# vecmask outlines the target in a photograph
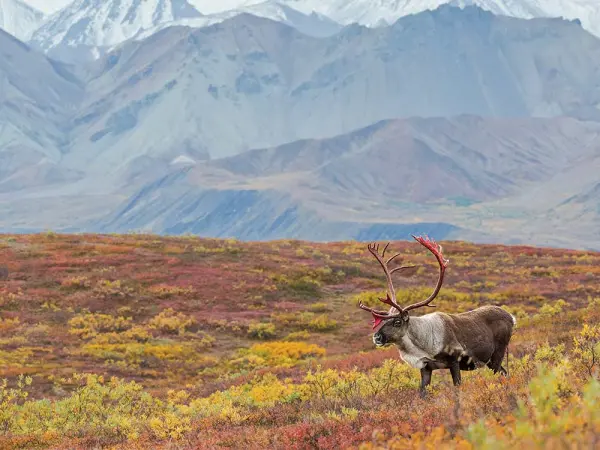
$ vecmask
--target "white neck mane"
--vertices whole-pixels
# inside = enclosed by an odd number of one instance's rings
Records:
[[[401,343],[397,344],[402,359],[410,365],[416,368],[422,368],[426,364],[427,360],[434,359],[434,356],[443,351],[445,336],[445,329],[443,320],[438,313],[432,313],[423,316],[410,318],[407,332],[403,338]]]

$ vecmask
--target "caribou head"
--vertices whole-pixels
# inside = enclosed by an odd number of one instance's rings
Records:
[[[436,307],[430,304],[438,294],[443,283],[445,271],[449,261],[444,258],[441,246],[428,238],[413,236],[414,239],[433,253],[439,264],[439,276],[437,284],[431,295],[425,300],[403,307],[398,304],[392,278],[393,273],[417,267],[413,265],[401,266],[390,269],[389,264],[401,255],[398,253],[385,260],[385,254],[389,246],[389,242],[384,248],[383,252],[379,253],[379,244],[369,244],[367,248],[380,264],[386,276],[388,288],[386,298],[379,298],[383,303],[392,306],[388,312],[380,311],[367,307],[361,302],[358,307],[370,312],[373,316],[373,329],[377,330],[373,336],[373,341],[376,346],[382,346],[387,344],[400,342],[408,329],[408,325],[410,320],[409,311],[422,307]]]

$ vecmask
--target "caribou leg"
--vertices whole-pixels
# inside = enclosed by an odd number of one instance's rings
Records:
[[[458,361],[452,363],[449,367],[453,382],[454,386],[457,386],[461,384],[461,381],[460,366]]]
[[[506,351],[506,347],[501,348],[497,348],[492,355],[490,360],[487,365],[495,374],[500,372],[505,376],[507,372],[502,365],[502,361],[505,355]]]
[[[426,388],[431,382],[432,370],[428,367],[427,366],[420,369],[421,377],[420,394],[421,398],[425,398],[426,396]]]

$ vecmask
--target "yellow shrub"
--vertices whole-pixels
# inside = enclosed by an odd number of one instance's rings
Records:
[[[564,355],[565,345],[561,344],[553,346],[550,346],[548,342],[547,342],[542,345],[538,347],[534,356],[534,360],[536,361],[556,364],[564,359]]]
[[[406,388],[412,388],[416,387],[418,376],[412,368],[398,360],[388,359],[381,366],[373,369],[367,373],[356,370],[341,372],[331,369],[323,370],[319,367],[314,373],[310,371],[304,379],[303,391],[305,399],[319,397],[324,400],[328,399],[349,400],[355,397],[366,397],[378,395]]]
[[[149,419],[149,426],[154,436],[160,439],[171,439],[178,440],[182,438],[186,432],[191,431],[191,422],[189,417],[181,417],[172,412],[168,412],[161,416],[156,416]]]
[[[248,330],[248,334],[252,337],[260,339],[266,339],[274,337],[276,334],[275,329],[275,325],[271,323],[250,323]]]
[[[581,364],[590,376],[597,376],[600,366],[600,325],[590,325],[585,323],[578,336],[574,337],[574,353],[578,358]]]
[[[387,292],[383,291],[366,291],[360,293],[356,295],[351,298],[352,303],[357,305],[361,302],[365,305],[369,307],[383,307],[380,309],[385,309],[385,305],[378,299],[381,298],[385,298]]]
[[[149,328],[158,330],[160,332],[167,334],[177,334],[182,335],[197,322],[194,319],[179,312],[176,313],[172,308],[167,308],[148,322]]]
[[[105,360],[110,363],[121,363],[128,367],[134,368],[143,365],[147,367],[156,366],[162,361],[184,361],[190,358],[195,353],[193,347],[187,344],[161,343],[136,343],[114,344],[86,344],[81,348],[82,353],[94,357]]]
[[[317,296],[319,293],[319,289],[322,285],[320,281],[314,278],[309,275],[295,276],[290,277],[282,274],[277,274],[272,277],[273,280],[280,289],[286,289],[301,295]]]
[[[167,405],[143,391],[139,384],[112,378],[107,384],[101,376],[74,374],[74,381],[84,383],[68,397],[55,401],[41,400],[22,403],[18,400],[27,397],[23,387],[28,383],[27,378],[19,389],[13,391],[6,389],[6,384],[0,386],[0,426],[6,432],[16,435],[30,435],[50,438],[58,433],[63,437],[78,437],[84,434],[92,435],[99,439],[136,439],[142,431],[149,427],[155,435],[167,434],[170,439],[179,439],[189,428],[189,420],[181,413],[176,417],[173,412]]]
[[[196,399],[190,402],[190,409],[194,417],[206,417],[218,415],[222,417],[239,421],[243,419],[242,408],[255,407],[269,407],[279,403],[285,402],[299,397],[298,391],[299,387],[286,380],[282,381],[272,374],[267,374],[255,377],[250,383],[232,387],[225,391],[216,392],[205,398]],[[227,409],[227,414],[222,412]]]
[[[96,334],[106,332],[118,332],[128,330],[132,325],[132,318],[117,317],[106,314],[92,313],[87,314],[80,314],[70,319],[68,323],[70,327],[69,333],[76,335],[84,339],[92,339]]]
[[[292,367],[302,360],[313,357],[321,356],[325,355],[325,349],[313,344],[309,344],[302,342],[283,342],[278,341],[269,343],[255,344],[249,349],[242,350],[238,351],[239,357],[230,362],[232,365],[244,370],[262,367]]]
[[[308,328],[313,331],[329,331],[334,329],[338,327],[338,321],[331,319],[326,315],[323,314],[318,316],[313,319],[309,320],[307,324]]]
[[[563,308],[568,304],[562,299],[558,299],[553,305],[546,303],[540,308],[538,316],[546,316],[553,317],[563,312]]]
[[[321,356],[325,355],[325,349],[322,348],[314,344],[309,344],[302,342],[274,342],[270,343],[255,344],[251,347],[250,351],[266,358],[273,359],[287,359],[298,360],[307,357]]]
[[[20,327],[21,323],[18,317],[16,317],[12,319],[8,318],[4,319],[0,318],[0,334],[4,334],[12,332],[16,329]]]
[[[140,326],[133,326],[132,328],[122,332],[111,332],[99,334],[91,339],[90,344],[120,344],[134,342],[147,342],[152,338],[151,334],[144,328]]]
[[[113,281],[107,280],[99,280],[94,288],[94,293],[103,298],[110,297],[127,297],[133,293],[133,289],[123,285],[120,280]]]

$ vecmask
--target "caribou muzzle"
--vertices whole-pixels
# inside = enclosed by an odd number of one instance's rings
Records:
[[[386,339],[384,335],[379,332],[378,332],[373,335],[373,343],[378,347],[384,346],[386,343]]]

